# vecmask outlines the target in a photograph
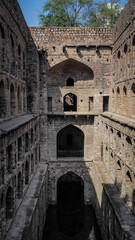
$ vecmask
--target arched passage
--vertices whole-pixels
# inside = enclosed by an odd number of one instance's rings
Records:
[[[2,118],[6,116],[6,106],[5,91],[4,82],[2,81],[0,81],[0,118]]]
[[[84,184],[83,180],[79,176],[72,172],[69,172],[64,175],[58,179],[57,186],[57,196],[58,216],[58,221],[59,227],[61,231],[62,232],[69,236],[72,236],[81,231],[82,228],[84,224]]]
[[[3,27],[0,23],[0,46],[1,58],[0,62],[1,60],[0,65],[3,70],[5,66],[5,32]]]
[[[13,189],[10,187],[9,186],[7,191],[6,198],[6,218],[8,219],[13,217],[14,209],[14,204],[13,193]]]
[[[10,91],[10,105],[11,111],[11,115],[14,115],[15,113],[16,106],[15,95],[15,89],[13,84],[11,84]]]
[[[18,199],[22,198],[23,190],[23,181],[21,172],[19,172],[18,175]]]
[[[29,164],[30,163],[26,162],[25,169],[25,184],[29,184]]]
[[[57,157],[83,157],[84,155],[84,135],[82,131],[78,128],[72,125],[68,125],[58,132],[57,137]]]
[[[135,83],[133,83],[131,87],[131,111],[132,115],[135,115],[135,106],[134,108],[135,104]]]
[[[18,113],[22,112],[21,111],[22,106],[20,105],[22,105],[21,100],[21,93],[20,86],[18,86],[17,95],[17,101],[18,109]]]
[[[65,95],[64,98],[64,111],[77,111],[77,99],[76,95],[72,94],[73,93],[69,93]]]

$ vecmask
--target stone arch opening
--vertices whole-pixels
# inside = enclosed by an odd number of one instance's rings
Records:
[[[68,78],[66,84],[68,86],[74,86],[74,80],[72,78]]]
[[[11,173],[13,169],[13,158],[12,149],[12,145],[9,145],[7,149],[7,169],[9,173]]]
[[[120,59],[121,55],[121,52],[119,50],[117,55],[118,59]]]
[[[117,108],[119,112],[120,106],[120,89],[121,88],[117,87]]]
[[[4,167],[3,165],[0,169],[0,185],[4,184]]]
[[[26,96],[25,91],[25,86],[23,89],[23,112],[27,111],[26,110],[26,101],[25,98],[26,100],[25,94]]]
[[[4,69],[4,64],[5,66],[4,62],[5,64],[5,32],[3,27],[1,23],[0,25],[0,41],[1,55],[1,68]]]
[[[22,108],[22,107],[21,103],[22,105],[21,100],[21,93],[20,86],[18,86],[17,93],[17,99],[18,109],[18,113],[20,113]]]
[[[72,78],[74,81],[74,85],[77,86],[83,85],[87,86],[91,85],[91,81],[94,80],[94,71],[86,64],[74,59],[70,58],[68,58],[68,59],[58,63],[49,69],[48,74],[48,78],[49,84],[54,83],[52,82],[56,81],[56,74],[57,76],[57,84],[61,86],[67,85],[66,84],[68,78]]]
[[[57,184],[57,196],[58,222],[60,230],[65,234],[69,236],[73,236],[79,232],[80,232],[83,227],[84,223],[84,183],[81,177],[80,177],[76,174],[72,172],[68,172],[59,178]]]
[[[132,201],[132,179],[131,175],[129,171],[127,171],[126,174],[126,201],[130,204]]]
[[[116,175],[116,182],[118,190],[121,191],[122,177],[122,167],[119,159],[117,162]]]
[[[20,59],[21,55],[21,47],[19,43],[18,48],[18,56]]]
[[[3,192],[1,196],[0,203],[1,209],[4,208],[5,203],[4,198],[4,194]]]
[[[34,140],[34,133],[32,132],[34,132],[32,127],[31,132],[31,144],[33,144]]]
[[[3,39],[5,39],[5,32],[3,27],[1,23],[0,26],[0,37]]]
[[[84,155],[84,133],[78,128],[72,125],[68,125],[59,131],[57,135],[57,157],[83,157]]]
[[[6,218],[9,219],[13,217],[14,209],[14,204],[13,193],[13,189],[10,187],[9,186],[7,191],[6,198]]]
[[[34,171],[34,158],[32,153],[31,155],[31,172],[33,175]]]
[[[128,48],[127,44],[126,43],[124,46],[124,52],[126,55]]]
[[[18,74],[20,77],[21,65],[21,47],[19,43],[18,48]]]
[[[131,154],[130,154],[132,146],[132,142],[130,137],[128,136],[126,137],[125,146],[125,153],[126,161],[130,161],[131,157]]]
[[[25,184],[29,184],[29,164],[27,160],[25,167]]]
[[[5,89],[3,80],[1,80],[0,83],[0,118],[2,118],[6,117],[6,102],[5,93]]]
[[[132,101],[131,107],[132,105],[131,110],[131,114],[135,115],[135,83],[133,83],[131,87],[131,103]]]
[[[20,136],[18,139],[18,161],[21,161],[22,159],[23,148],[22,145],[22,138]]]
[[[65,95],[64,98],[64,111],[77,111],[77,96],[71,93],[69,93]]]
[[[112,152],[111,151],[110,158],[110,173],[113,179],[114,179],[114,156]]]
[[[10,103],[11,111],[11,115],[15,115],[16,104],[15,103],[15,91],[14,86],[15,85],[11,84],[10,89]]]
[[[132,41],[132,45],[135,46],[135,36],[134,36]]]
[[[123,112],[126,113],[127,107],[127,89],[124,85],[123,90]]]
[[[20,171],[18,174],[18,199],[22,198],[23,190],[23,184],[22,175]]]
[[[25,135],[25,152],[28,152],[29,142],[29,134],[27,132]]]
[[[15,72],[15,46],[14,41],[12,35],[10,35],[10,44],[11,58],[11,74],[13,74],[14,76]]]

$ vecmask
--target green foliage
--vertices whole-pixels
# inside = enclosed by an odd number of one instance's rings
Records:
[[[109,6],[106,1],[107,0],[101,0],[103,1],[97,3],[93,0],[47,0],[47,1],[44,6],[42,14],[39,15],[40,24],[43,26],[56,27],[83,27],[81,26],[87,27],[91,26],[92,27],[113,27],[120,14],[120,7],[119,0],[110,0]]]
[[[103,1],[95,4],[95,10],[92,16],[89,17],[90,19],[88,26],[95,27],[113,27],[115,24],[120,14],[121,10],[121,5],[119,4],[119,0],[110,0],[110,2],[111,3],[107,4],[106,0]]]
[[[84,26],[85,24],[85,19],[84,17],[90,9],[90,8],[92,4],[93,0],[48,0],[43,9],[43,13],[39,15],[40,23],[43,26],[49,26],[54,27],[52,26],[71,27]]]

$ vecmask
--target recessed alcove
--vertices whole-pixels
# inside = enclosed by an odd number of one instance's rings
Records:
[[[84,135],[82,131],[78,128],[72,125],[68,125],[59,131],[57,135],[57,157],[83,157],[84,155]]]

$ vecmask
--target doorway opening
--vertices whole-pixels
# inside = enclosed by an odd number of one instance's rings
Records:
[[[67,235],[68,236],[73,236],[79,232],[80,232],[83,227],[84,223],[84,183],[82,179],[79,176],[72,172],[68,172],[68,173],[64,175],[58,180],[57,187],[57,212],[58,224],[60,231]]]

